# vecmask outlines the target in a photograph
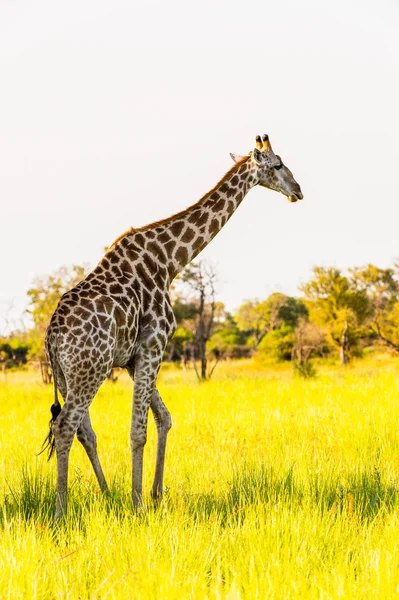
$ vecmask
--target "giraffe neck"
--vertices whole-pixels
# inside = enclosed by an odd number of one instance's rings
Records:
[[[144,243],[147,250],[151,250],[163,258],[163,262],[167,269],[169,277],[169,282],[206,247],[226,223],[238,207],[247,193],[257,182],[251,168],[251,161],[248,156],[232,168],[215,187],[195,204],[184,211],[164,220],[143,228],[133,234],[137,241],[143,243],[143,238],[150,241]]]

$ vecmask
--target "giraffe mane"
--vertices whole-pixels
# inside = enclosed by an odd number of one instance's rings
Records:
[[[183,210],[168,217],[148,224],[139,228],[135,228],[131,227],[126,231],[117,237],[111,245],[107,248],[107,252],[112,249],[125,237],[133,233],[146,231],[159,226],[167,224],[177,218],[183,217],[195,206],[201,202],[219,188],[232,174],[238,170],[238,168],[249,160],[250,155],[244,157],[232,166],[228,172],[217,182],[215,186],[201,197],[197,202]]]
[[[131,226],[128,230],[118,236],[114,241],[107,249],[107,251],[111,250],[112,249],[126,236],[136,231],[137,230],[132,227]]]
[[[139,228],[133,228],[118,238],[118,241],[125,235],[129,233],[146,231],[161,225],[167,224],[177,218],[183,217],[195,206],[201,202],[219,188],[232,174],[238,170],[238,168],[249,160],[250,156],[249,155],[243,157],[240,161],[234,164],[230,169],[213,188],[203,195],[197,202],[183,210],[168,217],[151,223],[146,225]]]

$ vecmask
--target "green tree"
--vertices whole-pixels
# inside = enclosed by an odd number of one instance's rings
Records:
[[[321,330],[307,319],[302,317],[297,324],[293,336],[292,359],[295,373],[302,377],[307,378],[313,377],[316,373],[311,357],[322,355],[325,343],[324,336]]]
[[[278,360],[290,360],[292,351],[293,339],[293,333],[299,318],[308,316],[308,310],[303,302],[293,297],[289,297],[280,293],[273,293],[265,301],[249,301],[241,306],[236,316],[238,328],[246,334],[250,343],[262,354],[272,356]]]
[[[4,338],[0,338],[0,364],[4,372],[8,368],[19,367],[27,363],[27,358],[30,347],[27,340],[27,336],[25,332],[15,332]]]
[[[215,332],[209,340],[209,353],[212,354],[217,361],[226,358],[240,358],[247,348],[245,345],[245,337],[242,331],[240,331],[235,320],[231,314],[224,310],[224,305],[222,305],[220,315],[222,315],[215,328]]]
[[[391,268],[383,269],[370,264],[364,267],[357,267],[350,270],[354,286],[360,291],[367,295],[370,309],[369,314],[369,322],[371,331],[377,339],[390,349],[399,352],[399,284],[396,275],[395,270]]]
[[[304,293],[310,313],[310,320],[324,329],[332,345],[339,350],[340,364],[346,364],[350,353],[356,346],[364,331],[364,325],[370,313],[370,303],[365,290],[357,288],[349,278],[342,274],[340,270],[333,267],[313,267],[313,279],[299,287]]]
[[[280,313],[281,309],[287,301],[287,296],[277,292],[272,294],[265,300],[261,302],[258,300],[250,300],[241,305],[236,315],[236,321],[239,329],[244,332],[249,336],[249,340],[252,345],[257,348],[267,333],[276,329],[280,326],[282,321]]]

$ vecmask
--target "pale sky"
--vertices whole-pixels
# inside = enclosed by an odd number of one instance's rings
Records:
[[[93,266],[101,259],[104,247],[126,229],[166,217],[195,202],[222,177],[232,164],[228,152],[244,154],[253,148],[255,135],[268,133],[274,149],[293,172],[304,193],[304,201],[291,205],[282,195],[260,188],[251,191],[225,228],[201,255],[216,265],[220,275],[219,296],[233,310],[246,298],[264,298],[274,290],[296,295],[298,283],[308,280],[313,265],[331,265],[344,268],[369,262],[388,267],[399,254],[398,210],[399,200],[399,3],[393,0],[367,1],[336,0],[320,1],[273,0],[184,2],[179,0],[141,2],[114,0],[34,0],[1,0],[0,11],[0,334],[6,332],[6,320],[16,327],[27,304],[26,293],[36,275],[48,274],[62,265],[89,263]]]

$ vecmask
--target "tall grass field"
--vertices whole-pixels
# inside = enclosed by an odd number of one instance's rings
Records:
[[[131,480],[130,429],[132,384],[125,374],[115,383],[106,381],[91,407],[92,422],[97,435],[100,458],[113,495],[109,501],[102,498],[88,459],[76,439],[70,455],[69,498],[68,516],[58,525],[53,518],[55,502],[55,459],[48,463],[45,455],[36,456],[47,433],[53,389],[42,385],[36,372],[9,373],[0,380],[0,599],[112,599],[277,598],[388,598],[399,597],[399,361],[381,355],[343,368],[325,365],[314,380],[295,379],[289,367],[262,367],[249,361],[221,365],[211,381],[199,385],[193,373],[165,367],[161,373],[159,389],[173,416],[173,427],[169,435],[165,474],[166,494],[158,508],[147,497],[144,509],[134,513],[130,496]],[[151,414],[145,455],[145,491],[150,491],[155,461],[156,433]]]

